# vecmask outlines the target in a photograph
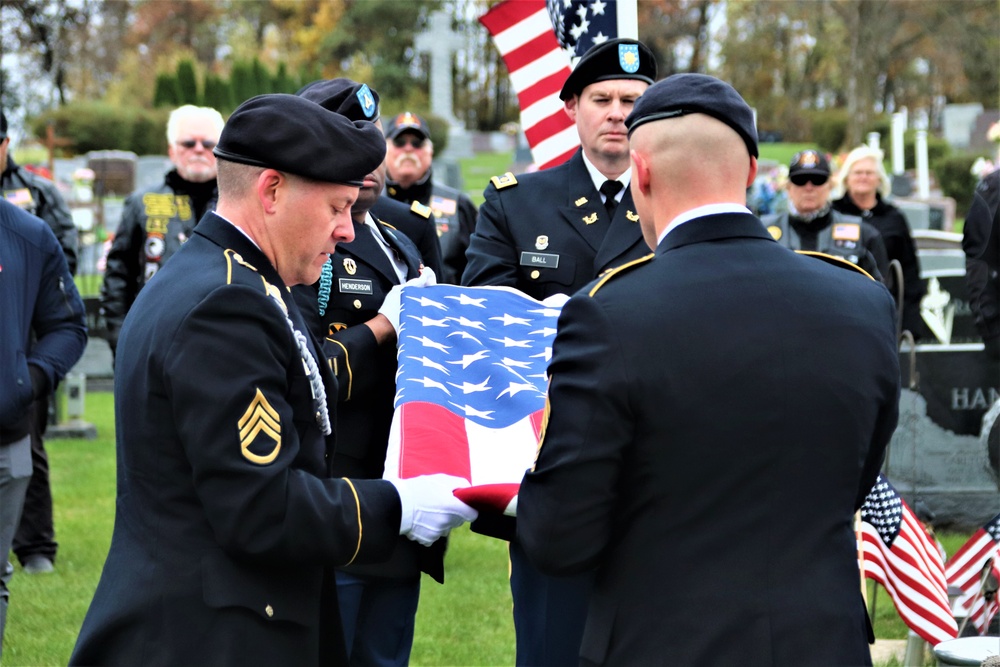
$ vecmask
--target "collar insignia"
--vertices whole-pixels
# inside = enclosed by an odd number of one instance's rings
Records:
[[[502,175],[492,177],[491,181],[497,190],[512,186],[517,184],[517,180],[512,172],[507,172]]]
[[[420,202],[415,200],[411,205],[411,211],[418,214],[422,217],[429,219],[432,214],[432,210],[429,206],[425,205]]]

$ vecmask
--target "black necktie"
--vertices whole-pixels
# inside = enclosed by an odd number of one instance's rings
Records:
[[[600,188],[600,192],[605,196],[605,200],[604,205],[608,213],[610,219],[613,219],[617,204],[616,196],[623,186],[618,180],[606,180]]]

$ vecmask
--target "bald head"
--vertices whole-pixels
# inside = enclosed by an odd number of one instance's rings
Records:
[[[633,174],[631,188],[647,243],[654,248],[659,235],[676,216],[703,205],[725,203],[746,204],[746,189],[756,175],[756,159],[750,155],[744,139],[729,125],[705,114],[693,113],[644,123],[633,130],[630,141]]]

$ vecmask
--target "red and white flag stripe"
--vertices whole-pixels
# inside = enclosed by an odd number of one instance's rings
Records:
[[[963,593],[955,602],[955,608],[963,611],[980,633],[985,633],[992,618],[998,611],[998,602],[995,598],[989,604],[980,591],[984,567],[989,559],[993,558],[992,565],[994,576],[1000,577],[1000,542],[994,539],[993,532],[986,529],[992,527],[994,532],[1000,524],[1000,514],[987,523],[985,528],[980,528],[970,538],[946,563],[945,570],[948,584],[962,589]]]
[[[957,626],[948,603],[943,565],[939,554],[931,539],[905,504],[899,532],[891,546],[887,547],[876,529],[866,521],[861,524],[864,575],[882,584],[892,598],[901,617],[912,630],[933,645],[957,637]]]
[[[570,55],[559,46],[544,0],[508,0],[497,5],[479,19],[490,33],[507,67],[512,86],[517,94],[521,111],[521,123],[530,147],[535,164],[541,169],[561,164],[573,154],[579,145],[579,137],[573,122],[565,112],[558,94],[571,70]]]

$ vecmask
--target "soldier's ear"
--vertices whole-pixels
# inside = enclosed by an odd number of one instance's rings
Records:
[[[633,189],[637,188],[642,195],[648,196],[650,191],[651,172],[648,160],[644,155],[634,149],[630,151],[632,166],[632,183]]]
[[[567,114],[575,123],[576,121],[577,110],[579,99],[579,95],[574,95],[564,101],[564,109]]]
[[[755,179],[758,172],[758,165],[757,158],[750,156],[750,169],[747,181],[746,187],[749,188],[753,185]]]
[[[259,202],[262,208],[266,213],[271,214],[275,212],[277,204],[283,192],[288,190],[291,185],[288,178],[279,171],[272,169],[264,169],[258,176],[256,183],[256,191]]]

